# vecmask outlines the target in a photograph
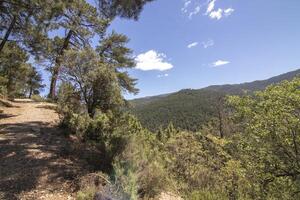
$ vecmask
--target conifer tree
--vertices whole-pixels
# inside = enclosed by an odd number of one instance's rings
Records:
[[[0,67],[1,85],[5,85],[6,94],[7,92],[8,97],[12,97],[16,94],[18,81],[19,82],[25,80],[26,76],[23,76],[25,75],[28,68],[28,64],[26,64],[28,57],[25,51],[18,46],[15,42],[9,42],[5,47],[4,51],[0,55]]]
[[[124,70],[132,68],[135,66],[135,62],[132,56],[132,50],[125,46],[130,40],[124,35],[113,32],[110,34],[102,40],[101,40],[99,45],[96,50],[99,55],[102,62],[107,64],[115,70],[118,80],[119,84],[123,91],[127,91],[134,94],[138,92],[138,89],[134,87],[136,83],[136,79],[130,77],[128,73]]]
[[[108,25],[109,20],[102,17],[95,7],[83,0],[78,0],[76,1],[72,1],[68,3],[61,18],[56,23],[54,26],[61,29],[65,32],[65,36],[61,38],[62,42],[60,47],[57,49],[56,56],[54,63],[53,69],[51,70],[52,74],[50,86],[49,97],[54,99],[56,91],[55,90],[58,77],[61,66],[62,58],[64,54],[65,50],[72,48],[77,49],[83,48],[85,46],[89,46],[89,39],[96,34],[101,36],[104,31]]]
[[[32,94],[39,94],[40,90],[46,86],[41,82],[43,81],[42,76],[34,67],[30,66],[29,71],[28,69],[27,79],[26,84],[27,82],[28,92],[28,98],[31,98]]]
[[[27,50],[36,50],[36,46],[44,40],[47,34],[48,28],[51,25],[52,21],[56,19],[63,8],[62,1],[56,0],[48,0],[44,1],[40,0],[33,0],[29,1],[23,0],[12,0],[8,1],[0,1],[0,16],[1,20],[0,27],[0,35],[1,39],[0,46],[0,51],[1,53],[7,41],[14,41],[24,45],[30,49]]]
[[[117,0],[99,0],[99,6],[103,13],[107,16],[111,18],[118,16],[126,18],[132,18],[136,20],[137,20],[145,4],[154,0],[121,0],[123,1]]]
[[[102,39],[104,33],[110,22],[114,17],[118,16],[137,19],[138,16],[141,11],[143,6],[151,0],[133,0],[119,1],[109,0],[111,1],[104,0],[100,0],[97,8],[83,0],[76,0],[78,1],[69,2],[60,20],[57,24],[57,26],[65,31],[65,35],[63,39],[63,43],[59,50],[58,48],[57,56],[55,60],[55,64],[52,70],[52,76],[50,86],[49,97],[54,99],[55,95],[56,83],[58,78],[61,65],[61,60],[63,56],[66,49],[71,48],[79,49],[89,45],[89,39],[96,34]],[[126,73],[119,73],[120,80],[125,84],[128,82],[134,82],[134,80],[129,78]],[[111,39],[115,39],[119,36],[119,42],[122,43],[127,42],[127,39],[120,35],[111,35],[115,38],[109,38]]]

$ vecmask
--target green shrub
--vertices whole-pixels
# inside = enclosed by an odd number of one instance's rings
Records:
[[[152,140],[147,137],[145,132],[143,133],[146,135],[135,135],[125,138],[124,139],[126,143],[125,148],[120,154],[115,157],[113,166],[114,166],[116,181],[127,194],[134,200],[140,198],[152,198],[158,195],[163,191],[169,187],[168,179],[168,175],[164,169],[164,166],[160,156],[159,155],[158,149],[151,144]]]
[[[94,198],[94,196],[96,192],[95,188],[89,188],[87,189],[86,189],[82,191],[80,191],[77,193],[76,200],[93,200]]]
[[[45,99],[39,95],[33,95],[32,94],[31,99],[36,102],[41,102],[45,101]]]

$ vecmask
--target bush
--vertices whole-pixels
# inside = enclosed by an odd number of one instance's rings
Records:
[[[31,99],[36,102],[43,102],[46,100],[44,98],[39,95],[32,95]]]
[[[94,196],[97,191],[93,188],[88,188],[82,191],[79,191],[77,194],[76,200],[93,200],[94,198]]]
[[[154,142],[148,138],[147,133],[149,134],[149,132],[141,132],[140,135],[134,135],[130,137],[124,138],[126,144],[124,149],[121,154],[117,155],[114,160],[114,165],[113,163],[116,179],[116,183],[120,185],[124,192],[128,194],[131,199],[135,200],[141,198],[150,199],[148,198],[153,198],[161,193],[162,191],[167,190],[170,185],[168,181],[168,175],[164,168],[165,168],[160,156],[159,152],[157,148],[150,143]]]

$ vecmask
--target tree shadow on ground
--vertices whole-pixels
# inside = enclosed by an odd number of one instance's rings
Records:
[[[53,110],[57,112],[57,106],[53,105],[38,105],[40,106],[36,106],[36,108],[41,108],[51,110]]]
[[[6,114],[0,113],[0,120],[3,119],[14,117],[17,117],[19,115]]]
[[[78,187],[76,183],[79,178],[84,175],[95,170],[85,159],[80,158],[74,153],[75,149],[70,141],[65,138],[57,127],[53,127],[48,124],[39,122],[26,122],[28,123],[3,124],[0,133],[0,199],[8,199],[13,200],[18,199],[20,194],[37,189],[41,189],[51,191],[55,191],[60,190],[64,187],[74,190]]]

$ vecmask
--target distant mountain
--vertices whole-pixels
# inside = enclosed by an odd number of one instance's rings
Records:
[[[227,93],[240,93],[244,91],[256,91],[265,89],[269,85],[278,83],[284,80],[290,80],[294,78],[296,76],[300,74],[300,69],[293,71],[276,76],[273,77],[265,80],[259,80],[251,82],[239,84],[234,84],[220,85],[210,86],[203,89],[206,89],[211,90],[224,92]]]
[[[264,80],[255,81],[247,83],[237,84],[215,85],[200,89],[184,89],[174,93],[166,94],[155,96],[136,99],[130,101],[132,108],[130,109],[132,113],[138,117],[144,126],[152,130],[157,130],[160,126],[164,127],[171,122],[173,123],[175,127],[194,131],[200,128],[202,124],[207,123],[211,118],[216,116],[217,112],[216,107],[217,107],[218,99],[226,95],[239,95],[245,93],[245,91],[250,92],[261,90],[265,89],[269,85],[278,83],[284,80],[292,80],[295,76],[300,75],[300,69],[294,71],[290,72]]]

